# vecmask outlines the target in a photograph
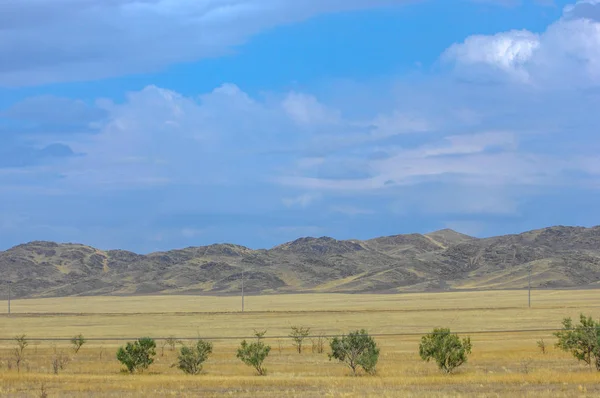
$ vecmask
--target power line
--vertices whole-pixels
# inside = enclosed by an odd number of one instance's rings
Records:
[[[463,334],[467,335],[478,334],[507,334],[551,332],[561,331],[565,329],[549,328],[544,329],[529,329],[495,330],[484,330],[460,331],[450,332],[453,334]],[[198,339],[211,340],[232,340],[255,339],[255,335],[250,336],[219,336],[221,337],[209,336],[179,337],[151,337],[155,340],[165,340],[169,339],[186,340],[194,340]],[[436,334],[430,331],[424,331],[421,332],[385,333],[368,333],[373,337],[408,337],[421,336],[427,334]],[[105,337],[86,338],[87,341],[120,341],[135,340],[141,337]],[[70,341],[73,337],[37,338],[34,337],[30,338],[28,336],[27,341]],[[308,337],[316,337],[331,338],[344,336],[344,333],[338,334],[315,334]],[[276,335],[274,336],[266,336],[260,338],[262,339],[275,339],[290,338],[290,335]],[[3,337],[0,341],[12,341],[15,339]]]

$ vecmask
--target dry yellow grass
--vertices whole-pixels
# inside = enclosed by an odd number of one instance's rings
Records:
[[[225,396],[283,397],[292,396],[455,397],[533,396],[564,397],[598,396],[600,392],[600,373],[590,371],[567,355],[552,348],[554,341],[551,332],[489,333],[471,333],[474,351],[467,364],[452,376],[441,375],[432,363],[423,363],[417,355],[419,335],[439,326],[448,326],[454,331],[493,331],[510,329],[521,330],[556,328],[564,316],[577,317],[580,312],[599,316],[600,292],[596,290],[534,292],[532,309],[527,308],[527,292],[513,291],[389,295],[353,295],[319,294],[256,296],[246,298],[246,313],[240,314],[240,297],[173,296],[62,298],[12,301],[12,317],[0,316],[0,338],[26,334],[31,340],[21,372],[8,368],[13,341],[0,341],[0,396],[30,397],[40,396],[42,384],[50,397]],[[363,327],[376,334],[413,333],[417,335],[381,336],[376,338],[382,352],[377,375],[372,377],[351,377],[342,365],[329,361],[326,354],[311,353],[310,342],[302,356],[294,352],[290,339],[281,337],[288,334],[291,325],[310,326],[315,334],[336,334]],[[116,348],[123,343],[109,338],[137,337],[142,335],[192,337],[199,335],[213,338],[214,353],[205,366],[205,373],[199,376],[187,376],[171,366],[176,360],[176,352],[159,347],[156,361],[145,374],[131,376],[120,373],[120,365],[115,358]],[[234,356],[240,337],[252,335],[253,329],[267,329],[272,352],[267,361],[268,377],[257,377]],[[38,341],[34,338],[69,338],[79,333],[97,339],[86,344],[77,355],[70,353],[72,360],[58,376],[52,374],[51,359],[55,350],[69,352],[69,341]],[[543,337],[551,348],[545,356],[539,352],[535,341]]]

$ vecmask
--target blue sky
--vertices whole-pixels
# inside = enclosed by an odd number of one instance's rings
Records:
[[[479,237],[557,225],[600,225],[600,141],[598,137],[600,94],[600,1],[514,0],[344,0],[297,1],[255,0],[47,0],[0,0],[0,189],[0,250],[31,240],[53,240],[144,252],[229,241],[254,248],[267,247],[303,236],[332,236],[342,240],[450,228]]]

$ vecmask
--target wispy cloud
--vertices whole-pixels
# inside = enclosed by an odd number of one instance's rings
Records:
[[[411,0],[291,1],[237,0],[228,1],[216,0],[201,1],[173,0],[138,1],[130,0],[68,0],[52,1],[22,0],[3,3],[0,24],[3,28],[3,39],[0,43],[0,54],[12,54],[0,64],[0,86],[28,85],[61,81],[74,81],[116,76],[126,74],[153,71],[174,63],[191,61],[226,54],[253,35],[269,28],[303,20],[320,14],[391,5],[403,5]]]
[[[320,195],[316,194],[310,194],[306,193],[296,197],[284,198],[282,201],[286,207],[296,207],[305,208],[320,198]]]

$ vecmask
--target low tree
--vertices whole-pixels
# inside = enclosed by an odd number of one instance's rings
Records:
[[[435,328],[432,333],[422,337],[419,349],[419,353],[422,359],[428,362],[433,359],[441,370],[446,373],[451,373],[456,368],[467,362],[468,355],[471,353],[472,345],[469,337],[465,338],[461,340],[456,334],[451,334],[450,329],[446,328]]]
[[[124,365],[125,365],[130,374],[138,371],[142,371],[148,368],[154,361],[153,357],[156,355],[156,344],[154,340],[148,337],[138,339],[135,343],[128,342],[125,347],[120,347],[117,353],[117,359]]]
[[[541,339],[537,341],[537,345],[540,350],[543,353],[541,354],[546,354],[547,350],[547,346],[544,340],[542,339]]]
[[[199,339],[194,346],[182,346],[178,358],[178,363],[177,367],[184,372],[188,374],[196,375],[201,372],[203,364],[212,352],[212,343]]]
[[[20,368],[25,358],[24,353],[25,349],[29,344],[28,340],[26,339],[26,335],[22,334],[24,335],[15,336],[14,339],[16,343],[17,347],[15,347],[13,353],[15,362],[18,372],[20,372]]]
[[[73,347],[74,352],[76,355],[81,348],[86,342],[87,342],[81,333],[78,335],[73,337],[70,341]]]
[[[580,321],[579,325],[574,326],[571,318],[565,318],[562,323],[563,329],[554,335],[559,339],[555,346],[562,350],[571,353],[574,357],[580,361],[584,361],[590,368],[593,364],[599,372],[600,370],[600,322],[595,321],[590,317],[580,314]]]
[[[257,342],[248,343],[245,339],[241,343],[236,356],[247,365],[254,367],[259,375],[266,375],[267,370],[262,364],[269,354],[271,347],[265,344],[261,341],[261,337],[257,337]]]
[[[292,330],[289,336],[292,338],[293,343],[296,347],[298,353],[302,353],[302,348],[304,339],[306,339],[310,334],[310,328],[304,327],[292,326],[291,329]]]
[[[328,355],[330,359],[335,359],[347,365],[356,376],[358,368],[362,368],[366,373],[371,374],[375,373],[380,351],[375,341],[364,329],[359,331],[355,331],[341,337],[335,337],[331,340],[330,345],[332,353]]]

